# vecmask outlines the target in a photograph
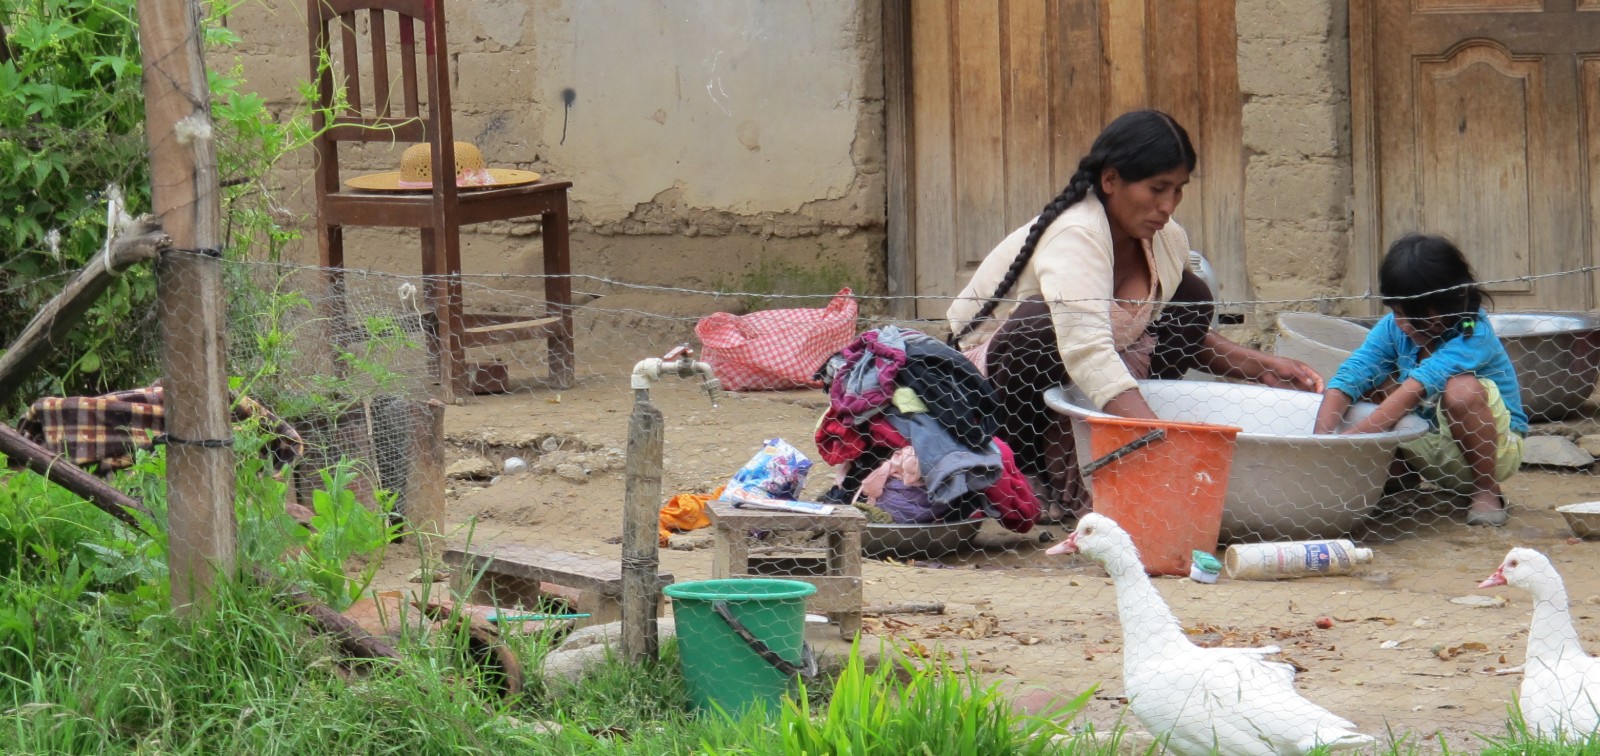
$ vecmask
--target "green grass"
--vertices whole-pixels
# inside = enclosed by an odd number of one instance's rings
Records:
[[[634,666],[609,657],[576,682],[543,683],[539,668],[556,639],[540,634],[511,637],[506,644],[525,669],[528,685],[511,699],[465,655],[460,625],[398,639],[403,658],[350,670],[335,644],[277,606],[265,588],[224,583],[210,609],[181,619],[168,610],[164,543],[122,525],[33,474],[0,472],[0,753],[503,754],[885,754],[1114,754],[1122,727],[1099,739],[1077,718],[1092,692],[1060,702],[1047,718],[1019,712],[1003,689],[937,653],[913,659],[888,648],[872,670],[855,648],[836,675],[807,682],[774,713],[752,712],[738,718],[692,715],[674,643],[666,642],[659,662]],[[1567,745],[1531,736],[1513,710],[1506,732],[1481,736],[1483,754],[1600,754],[1600,738]],[[160,521],[165,517],[152,459],[120,484],[143,494]],[[297,562],[279,575],[332,598],[346,597],[365,583],[327,585]],[[1443,742],[1416,743],[1392,737],[1379,754],[1450,753]],[[279,496],[250,464],[242,467],[257,483],[240,487],[249,496]],[[275,530],[282,525],[244,509],[240,527]],[[355,506],[332,494],[321,499],[334,513]],[[254,559],[279,547],[268,538],[255,540]],[[343,559],[347,546],[329,547],[325,560]]]
[[[1600,755],[1600,735],[1592,734],[1584,738],[1563,737],[1559,740],[1539,736],[1529,730],[1515,699],[1509,708],[1507,730],[1503,736],[1480,736],[1484,746],[1478,753],[1488,756],[1550,756],[1574,754]]]

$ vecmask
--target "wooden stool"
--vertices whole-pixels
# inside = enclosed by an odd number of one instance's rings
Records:
[[[852,506],[836,506],[829,516],[735,507],[731,502],[713,501],[709,508],[709,517],[715,529],[713,578],[760,577],[752,571],[751,531],[764,531],[778,534],[821,530],[826,536],[826,556],[820,560],[824,574],[786,574],[781,577],[809,583],[818,591],[807,599],[808,609],[828,616],[839,625],[842,638],[852,639],[860,632],[862,603],[861,564],[861,530],[866,521],[864,515]]]
[[[504,607],[536,608],[541,597],[557,592],[557,586],[576,590],[575,611],[592,615],[579,622],[580,627],[621,620],[622,576],[619,562],[598,557],[520,545],[499,545],[468,553],[455,548],[443,552],[444,562],[454,568],[453,587],[460,591],[481,576],[468,600]],[[672,574],[658,573],[655,589],[658,611],[661,604],[661,588],[674,582]]]

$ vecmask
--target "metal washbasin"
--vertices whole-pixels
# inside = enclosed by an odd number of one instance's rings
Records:
[[[1331,378],[1343,362],[1364,340],[1371,328],[1344,319],[1315,313],[1295,312],[1280,312],[1277,316],[1278,333],[1273,350],[1275,354],[1304,362],[1321,374],[1325,380]]]
[[[1490,324],[1504,345],[1517,374],[1523,406],[1532,421],[1558,420],[1576,412],[1592,393],[1600,373],[1600,316],[1581,312],[1514,312],[1489,314]],[[1338,366],[1363,340],[1369,327],[1356,320],[1316,314],[1287,312],[1278,314],[1279,335],[1273,350],[1276,354],[1302,360],[1330,379]]]
[[[868,523],[862,529],[862,548],[864,555],[874,558],[923,559],[937,559],[954,554],[967,547],[983,526],[983,519],[967,519],[949,523],[907,524]]]
[[[1546,312],[1525,312],[1521,313],[1493,313],[1489,317],[1492,326],[1504,345],[1516,370],[1524,407],[1532,421],[1559,420],[1576,412],[1592,394],[1600,371],[1600,316],[1584,313]]]
[[[1234,383],[1141,380],[1140,391],[1160,419],[1178,422],[1206,423],[1239,427],[1224,507],[1221,538],[1224,542],[1336,537],[1348,533],[1360,520],[1372,514],[1388,477],[1390,463],[1398,444],[1421,437],[1427,430],[1427,423],[1414,415],[1403,419],[1395,430],[1384,433],[1349,435],[1312,435],[1320,394]],[[1071,418],[1080,465],[1091,458],[1088,415],[1102,416],[1076,387],[1066,385],[1046,392],[1046,404]],[[1368,416],[1377,406],[1365,402],[1354,405],[1346,415],[1346,424]]]

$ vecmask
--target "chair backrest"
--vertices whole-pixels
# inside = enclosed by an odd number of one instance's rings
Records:
[[[435,195],[452,200],[456,194],[455,181],[441,179],[455,176],[444,0],[308,0],[311,75],[316,91],[312,121],[316,136],[318,196],[339,191],[338,143],[351,142],[431,143]],[[398,63],[399,79],[393,77],[392,63]],[[370,97],[364,97],[364,87],[370,87]]]

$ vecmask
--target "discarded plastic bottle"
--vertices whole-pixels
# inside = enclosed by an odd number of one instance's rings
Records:
[[[1224,556],[1224,562],[1229,578],[1239,580],[1268,580],[1346,574],[1352,572],[1356,566],[1370,562],[1373,557],[1372,549],[1358,547],[1346,539],[1323,540],[1234,545],[1228,547]]]

